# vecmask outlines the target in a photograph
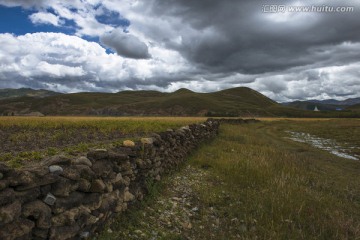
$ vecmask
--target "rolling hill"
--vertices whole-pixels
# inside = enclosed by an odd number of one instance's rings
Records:
[[[36,90],[29,88],[21,88],[19,89],[0,89],[0,100],[5,99],[21,97],[31,97],[40,98],[58,95],[62,93],[59,93],[42,89],[38,90]]]
[[[311,111],[306,111],[284,106],[249,88],[243,87],[239,87],[210,93],[199,93],[193,92],[187,89],[180,89],[172,93],[168,93],[153,91],[124,91],[116,93],[78,93],[57,95],[40,98],[27,96],[0,100],[0,115],[26,115],[32,112],[38,112],[47,115],[84,115],[119,116],[228,116],[241,116],[246,117],[271,116],[275,117],[279,116],[290,117],[317,117],[322,116],[322,113],[315,113]]]

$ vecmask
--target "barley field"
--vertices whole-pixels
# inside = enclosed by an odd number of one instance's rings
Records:
[[[207,118],[177,117],[123,117],[119,118],[113,117],[0,117],[0,161],[7,162],[10,166],[17,167],[23,166],[26,162],[39,160],[45,157],[65,152],[67,154],[78,154],[82,152],[86,152],[90,147],[105,147],[120,141],[124,138],[130,138],[144,136],[151,132],[155,132],[164,131],[169,128],[177,128],[186,125],[205,121]]]

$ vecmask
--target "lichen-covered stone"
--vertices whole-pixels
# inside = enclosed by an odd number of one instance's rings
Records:
[[[24,191],[42,186],[51,184],[55,182],[59,179],[59,176],[55,174],[46,174],[45,176],[41,177],[37,177],[33,174],[26,171],[23,177],[20,177],[18,181],[14,180],[13,183],[16,187],[15,190],[18,191]]]
[[[56,227],[65,225],[69,225],[74,224],[81,214],[89,214],[91,213],[90,209],[87,208],[83,206],[81,206],[79,207],[73,208],[60,214],[56,215],[51,218],[51,221],[52,225]]]
[[[10,203],[14,201],[15,199],[15,192],[12,188],[8,188],[2,191],[0,191],[0,206],[2,206]]]
[[[87,180],[85,179],[80,179],[82,180],[78,181],[78,189],[76,190],[83,192],[89,192],[91,187],[91,183]]]
[[[79,234],[80,228],[78,225],[79,224],[73,224],[69,226],[55,227],[51,228],[50,231],[50,235],[49,240],[64,240],[73,238]]]
[[[19,218],[21,213],[21,203],[18,201],[16,201],[12,203],[4,206],[0,208],[0,225],[6,224],[11,222]]]
[[[127,190],[124,194],[124,201],[127,202],[131,201],[135,199],[135,196],[131,193],[128,191]]]
[[[154,139],[152,138],[141,138],[141,142],[142,144],[146,144],[150,145],[154,143]]]
[[[16,191],[15,194],[15,199],[19,200],[22,204],[36,200],[41,194],[41,191],[39,187],[37,188],[32,188],[28,190],[22,191]]]
[[[96,193],[103,193],[105,190],[106,186],[104,182],[100,179],[96,179],[92,182],[91,186],[90,191]]]
[[[35,239],[48,239],[49,229],[43,229],[37,228],[33,228],[32,233],[32,237]]]
[[[92,169],[97,176],[103,177],[107,177],[113,170],[113,164],[111,162],[104,160],[100,160],[98,161],[97,161],[93,164]]]
[[[10,240],[17,239],[22,237],[29,236],[28,237],[24,239],[30,239],[31,230],[32,230],[35,224],[31,221],[26,219],[20,219],[18,220],[5,225],[1,226],[0,231],[0,239],[3,240]]]
[[[36,200],[36,201],[28,203],[23,206],[22,214],[26,217],[28,218],[30,216],[36,219],[36,227],[40,228],[41,229],[47,229],[51,227],[51,208],[43,202],[38,200]]]
[[[73,181],[66,178],[61,178],[60,180],[53,184],[52,185],[51,190],[52,188],[52,194],[59,197],[68,197],[70,193],[78,189],[79,185],[80,184],[76,181]]]
[[[80,174],[78,171],[75,170],[77,169],[71,166],[67,166],[69,167],[64,167],[64,171],[59,175],[68,179],[76,181],[81,179]]]

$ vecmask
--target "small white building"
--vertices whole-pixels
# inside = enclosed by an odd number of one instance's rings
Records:
[[[314,111],[321,111],[316,107],[318,106],[315,106]]]

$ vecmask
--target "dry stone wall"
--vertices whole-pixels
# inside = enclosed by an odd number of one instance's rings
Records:
[[[35,166],[27,166],[19,170],[12,169],[0,163],[0,240],[41,239],[61,240],[66,239],[85,239],[90,237],[99,229],[115,214],[126,210],[131,203],[142,200],[147,191],[147,181],[159,181],[163,175],[181,163],[191,151],[202,142],[215,136],[218,132],[220,124],[218,120],[210,119],[202,124],[194,124],[175,130],[152,134],[150,138],[144,138],[137,142],[126,141],[123,146],[111,149],[98,149],[88,152],[86,156],[71,158],[64,156],[55,156],[45,160]]]

